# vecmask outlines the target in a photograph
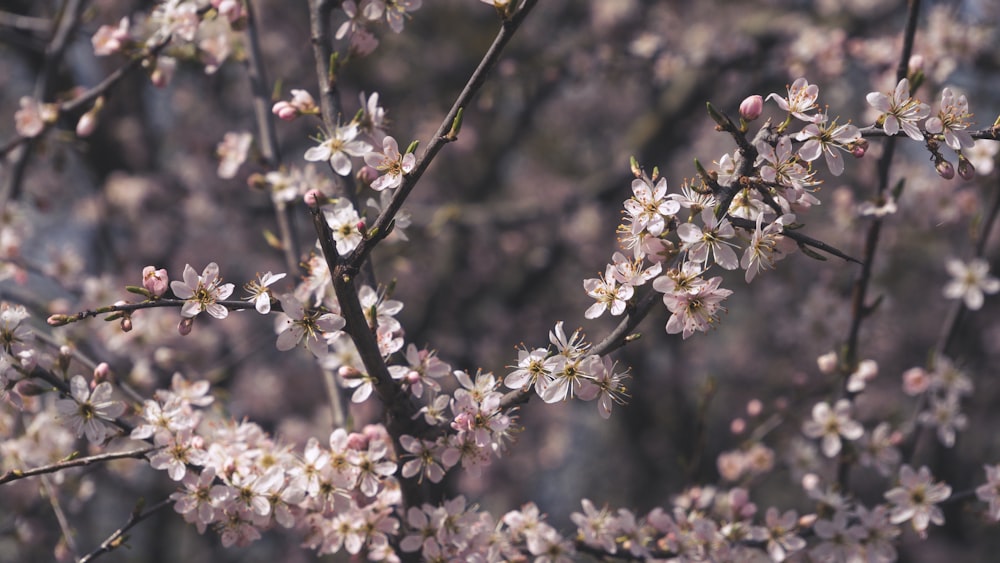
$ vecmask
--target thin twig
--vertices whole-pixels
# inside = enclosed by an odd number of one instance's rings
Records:
[[[862,324],[872,310],[867,303],[867,292],[870,283],[882,225],[882,217],[874,217],[870,225],[865,238],[861,269],[853,285],[851,300],[851,322],[845,346],[844,359],[841,369],[843,384],[846,388],[849,374],[853,372],[858,362],[860,333]],[[920,7],[920,0],[909,0],[907,21],[904,33],[903,47],[897,68],[897,82],[906,77],[915,36]],[[876,200],[882,199],[889,187],[889,176],[896,145],[896,136],[886,137],[882,155],[878,162],[878,181],[876,195]],[[851,462],[843,455],[838,463],[837,480],[842,490],[847,491]],[[848,397],[854,396],[845,389]]]
[[[273,115],[271,111],[271,102],[257,28],[258,23],[252,1],[248,0],[245,5],[247,19],[245,33],[248,43],[246,66],[253,99],[253,107],[257,129],[262,163],[269,169],[276,169],[281,166],[282,158]],[[292,223],[288,208],[285,203],[272,198],[286,269],[290,272],[298,272],[300,252],[299,241]]]
[[[46,48],[42,69],[36,80],[34,91],[34,99],[43,102],[48,98],[51,85],[73,32],[79,23],[85,3],[83,0],[66,0],[62,7],[52,36]],[[0,209],[5,208],[7,201],[18,198],[27,165],[33,151],[34,142],[30,141],[24,145],[23,149],[15,154],[8,168],[8,174],[0,189]]]
[[[418,159],[412,172],[404,177],[401,185],[393,195],[392,199],[369,229],[374,235],[360,244],[346,259],[346,263],[356,267],[363,263],[376,245],[389,234],[392,222],[408,196],[414,188],[437,154],[445,145],[457,139],[457,136],[450,134],[460,111],[469,106],[484,84],[499,60],[503,50],[526,17],[535,6],[539,0],[526,0],[519,10],[503,23],[500,31],[487,52],[456,100],[427,146],[422,156]]]
[[[53,511],[67,547],[71,554],[75,559],[78,550],[74,536],[75,535],[62,508],[55,490],[47,476],[43,475],[40,477],[43,492],[52,507]]]
[[[89,465],[102,462],[130,458],[141,459],[147,454],[160,448],[157,447],[149,447],[129,451],[108,453],[66,460],[48,465],[25,470],[10,470],[0,476],[0,485],[25,478],[56,472],[69,468]]]
[[[127,539],[126,532],[136,525],[155,513],[171,504],[172,500],[167,498],[146,510],[141,512],[141,503],[130,515],[126,523],[103,541],[97,549],[78,559],[78,563],[87,563],[95,559],[102,554],[109,552],[123,545]]]

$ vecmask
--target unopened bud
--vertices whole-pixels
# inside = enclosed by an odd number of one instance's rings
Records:
[[[752,121],[758,119],[762,113],[764,104],[763,99],[761,95],[752,95],[743,100],[739,107],[740,116],[747,121]]]
[[[951,163],[944,159],[940,159],[935,165],[936,170],[939,175],[943,178],[947,180],[954,178],[955,174],[955,170]]]
[[[966,158],[962,155],[959,155],[958,168],[958,173],[961,178],[966,181],[970,180],[974,177],[975,173],[974,165]]]
[[[69,323],[69,316],[62,314],[53,314],[47,318],[47,324],[54,327],[63,326]]]
[[[164,294],[168,286],[168,277],[166,269],[157,269],[151,265],[143,268],[142,275],[143,287],[158,298]]]
[[[287,121],[293,121],[299,114],[298,110],[288,102],[283,100],[275,103],[272,108],[272,113],[279,117],[281,119]]]
[[[178,325],[178,331],[180,335],[184,336],[188,335],[192,331],[193,323],[193,318],[183,318]]]
[[[129,316],[126,316],[121,319],[120,323],[120,327],[123,332],[129,332],[133,329],[133,324]]]
[[[99,382],[104,381],[110,380],[111,376],[111,371],[109,365],[105,362],[101,362],[95,367],[93,375],[95,381]]]
[[[866,153],[869,147],[869,142],[865,139],[860,139],[854,143],[851,147],[851,154],[857,158],[863,157]]]
[[[746,408],[748,415],[754,417],[758,416],[762,412],[763,406],[762,402],[758,399],[751,399],[747,404]]]
[[[908,65],[908,74],[913,74],[918,71],[922,71],[924,66],[924,60],[923,56],[918,54],[919,55],[912,55],[909,60]]]
[[[837,354],[831,351],[817,358],[817,365],[821,373],[832,374],[837,367]]]
[[[75,131],[78,137],[88,137],[96,130],[97,122],[97,118],[96,113],[92,111],[88,111],[81,116],[77,123]]]
[[[350,366],[341,366],[338,370],[338,374],[341,378],[346,379],[354,379],[360,376],[360,372],[356,369]]]
[[[359,170],[356,176],[359,182],[365,185],[369,185],[377,179],[379,175],[378,171],[373,166],[366,165]]]
[[[357,222],[355,226],[360,233],[364,236],[366,235],[366,231],[367,229],[366,224],[364,220],[362,220]]]
[[[322,198],[322,195],[320,191],[316,189],[310,189],[304,194],[303,199],[306,204],[311,207],[317,206]]]
[[[347,447],[356,450],[362,450],[367,449],[369,440],[368,437],[361,433],[356,432],[352,432],[348,435],[347,442]]]

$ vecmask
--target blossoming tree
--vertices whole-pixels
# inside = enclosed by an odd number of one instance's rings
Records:
[[[1000,197],[994,166],[1000,123],[973,117],[1000,113],[987,96],[1000,8],[970,1],[961,10],[897,1],[672,5],[523,0],[311,0],[303,5],[253,0],[165,0],[148,7],[67,0],[50,13],[31,3],[0,15],[11,48],[4,94],[11,118],[1,150],[0,487],[3,559],[112,560],[126,544],[139,559],[294,560],[335,553],[372,560],[489,561],[598,559],[700,561],[890,561],[948,552],[974,558],[991,551],[990,525],[1000,518],[1000,452],[987,432],[1000,329],[988,314],[1000,282],[990,271]]]

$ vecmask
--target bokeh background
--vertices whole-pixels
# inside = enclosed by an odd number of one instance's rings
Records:
[[[674,190],[695,174],[693,158],[707,165],[736,148],[706,115],[705,101],[733,116],[744,96],[779,92],[800,75],[817,84],[831,115],[864,127],[874,121],[864,94],[892,88],[907,7],[900,0],[606,1],[545,0],[525,23],[465,119],[460,138],[440,153],[405,208],[412,219],[405,241],[393,238],[374,255],[376,276],[406,305],[400,316],[408,342],[433,347],[453,368],[506,374],[520,344],[543,347],[558,320],[598,341],[614,327],[614,318],[586,321],[582,279],[597,276],[617,248],[615,230],[630,189],[629,157],[634,155],[648,172],[656,165]],[[448,485],[498,515],[533,500],[564,530],[582,498],[645,512],[695,485],[730,487],[717,470],[718,454],[760,441],[775,452],[774,470],[746,482],[757,505],[811,510],[789,452],[801,452],[801,425],[815,401],[835,398],[839,383],[817,371],[816,357],[843,345],[849,320],[849,292],[858,267],[835,258],[821,262],[796,253],[747,286],[740,272],[723,275],[733,291],[719,329],[684,341],[663,331],[668,313],[660,306],[640,326],[641,337],[613,356],[631,371],[629,402],[604,421],[593,403],[525,404],[517,414],[524,431],[480,479],[454,478]],[[139,283],[141,267],[152,263],[178,277],[185,266],[218,262],[226,279],[239,285],[266,271],[285,271],[281,255],[265,243],[264,231],[277,231],[270,196],[247,186],[248,175],[268,171],[251,157],[233,180],[219,179],[215,149],[226,131],[255,131],[241,35],[234,34],[234,57],[212,75],[193,62],[181,62],[169,87],[155,88],[141,72],[128,76],[110,96],[94,136],[78,140],[69,122],[37,144],[16,197],[2,211],[4,233],[19,244],[1,249],[11,277],[0,285],[2,300],[26,304],[40,323],[50,312],[73,311],[129,298],[123,285]],[[979,174],[971,181],[941,179],[921,146],[901,141],[891,177],[906,180],[898,211],[886,221],[872,284],[882,304],[864,325],[861,356],[878,361],[880,375],[858,402],[858,417],[869,429],[882,419],[905,428],[916,404],[899,390],[903,370],[925,364],[951,303],[941,296],[947,257],[968,258],[988,205],[1000,190],[997,172]],[[190,337],[176,335],[176,311],[149,310],[135,316],[131,334],[99,319],[48,332],[102,362],[145,394],[167,384],[173,372],[211,380],[227,416],[256,420],[290,445],[330,432],[329,404],[319,371],[307,353],[277,353],[271,319],[236,313],[224,322],[199,319]],[[357,110],[361,93],[378,92],[396,139],[427,142],[498,30],[495,10],[475,0],[427,0],[399,36],[381,28],[376,53],[352,60],[339,77],[347,117]],[[967,94],[978,127],[988,127],[1000,112],[1000,52],[997,48],[1000,6],[988,0],[924,2],[915,48],[928,78],[916,96],[936,107],[943,85]],[[962,405],[970,425],[950,450],[925,431],[911,464],[928,465],[959,492],[984,482],[982,465],[1000,460],[995,404],[1000,400],[1000,328],[994,299],[965,319],[953,351],[978,391]],[[93,546],[125,521],[137,498],[159,500],[172,490],[165,476],[137,462],[68,473],[62,494],[80,545]],[[292,533],[272,532],[249,548],[223,550],[212,533],[202,536],[166,510],[134,530],[129,547],[104,557],[108,561],[292,561],[313,559]],[[839,178],[822,171],[821,205],[799,216],[806,233],[858,257],[867,224],[855,207],[874,195],[879,139]],[[11,138],[19,97],[31,94],[57,2],[5,1],[0,11],[40,18],[36,29],[0,20],[0,116],[0,141]],[[317,93],[306,2],[254,1],[269,81]],[[0,552],[24,560],[48,559],[59,536],[50,507],[31,480],[0,488]],[[946,512],[948,522],[925,542],[905,534],[900,558],[911,561],[974,560],[1000,546],[980,507],[954,503]],[[98,26],[149,10],[153,2],[92,1],[54,82],[55,93],[94,85],[125,60],[95,57],[89,39]],[[283,165],[301,168],[316,122],[278,123]],[[860,499],[877,503],[888,481],[869,469],[851,475]],[[291,216],[303,241],[313,240],[307,210],[296,202]],[[378,419],[378,409],[367,405],[354,411],[358,424]],[[745,405],[757,398],[763,413],[749,416]],[[734,417],[748,423],[742,435],[730,431]],[[997,271],[995,236],[986,251]],[[784,119],[772,102],[764,117]],[[831,463],[813,469],[830,476]]]

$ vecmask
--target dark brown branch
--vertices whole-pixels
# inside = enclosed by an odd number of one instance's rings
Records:
[[[0,475],[0,485],[21,479],[49,473],[57,472],[68,468],[86,466],[107,461],[132,458],[141,459],[147,454],[158,449],[157,447],[149,447],[122,452],[114,452],[67,460],[48,465],[26,470],[12,470]]]

